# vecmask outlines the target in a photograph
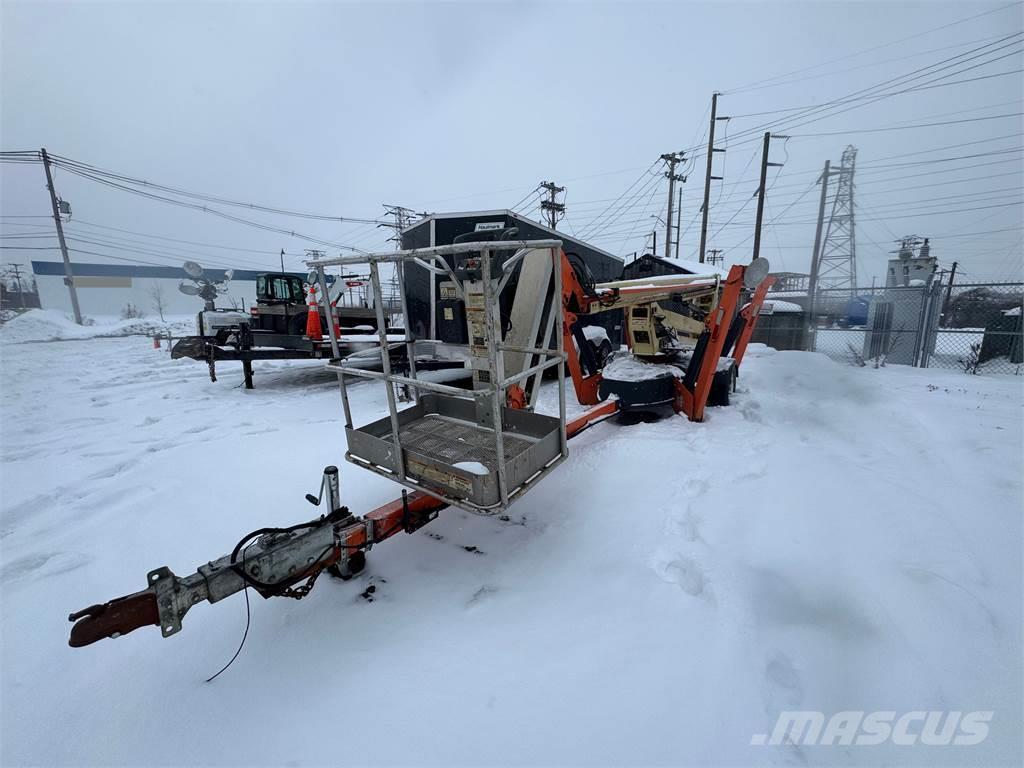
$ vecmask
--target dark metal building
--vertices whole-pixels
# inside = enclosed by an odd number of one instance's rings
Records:
[[[630,280],[656,276],[684,274],[727,274],[727,270],[722,269],[711,264],[658,256],[651,254],[645,254],[623,266],[621,275],[621,279]]]
[[[401,248],[408,249],[450,244],[460,235],[477,231],[518,227],[518,239],[543,239],[555,237],[562,240],[564,252],[577,254],[587,265],[598,282],[619,279],[623,265],[622,259],[608,252],[577,239],[564,232],[554,230],[507,209],[499,210],[432,214],[418,220],[401,233]],[[441,278],[408,261],[403,269],[408,313],[407,325],[416,339],[437,338]],[[606,328],[613,345],[617,346],[621,339],[621,313],[611,312],[594,317],[592,324],[599,324]],[[513,293],[521,264],[517,266],[502,301],[503,311],[507,311],[506,306],[507,296]],[[453,257],[446,257],[453,267]]]

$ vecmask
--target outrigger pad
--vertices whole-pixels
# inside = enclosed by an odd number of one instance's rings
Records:
[[[709,393],[707,406],[728,406],[730,403],[730,394],[734,391],[735,373],[735,364],[727,368],[720,367],[713,376],[712,383]]]
[[[614,394],[618,398],[620,411],[649,411],[672,405],[675,397],[675,380],[684,377],[682,373],[689,361],[688,357],[672,366],[680,369],[678,376],[667,370],[668,364],[651,364],[633,360],[622,376],[617,376],[614,369],[605,369],[598,392],[602,400]],[[709,392],[707,406],[729,406],[730,395],[734,390],[736,375],[736,364],[731,358],[720,358]],[[653,369],[656,365],[664,371],[647,376],[639,375],[643,369],[636,366],[649,366]]]
[[[666,372],[653,377],[637,380],[608,378],[607,374],[602,378],[599,389],[599,394],[602,400],[612,395],[618,398],[620,412],[645,411],[672,405],[675,395],[675,382],[678,377]]]

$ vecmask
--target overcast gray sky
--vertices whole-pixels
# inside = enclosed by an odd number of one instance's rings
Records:
[[[728,262],[749,262],[761,133],[767,121],[793,137],[773,143],[771,181],[762,251],[777,269],[808,270],[817,202],[814,178],[827,157],[836,165],[846,144],[857,146],[857,229],[860,284],[882,275],[894,239],[907,233],[930,237],[943,266],[958,260],[965,280],[1021,279],[1021,62],[1022,5],[1002,3],[794,2],[489,4],[481,3],[1,3],[0,146],[5,150],[39,149],[160,183],[239,200],[332,215],[379,218],[384,202],[433,211],[536,207],[535,184],[548,179],[567,186],[568,217],[560,226],[620,255],[642,249],[665,203],[665,185],[642,175],[665,152],[701,145],[712,91],[721,89],[720,114],[736,116],[719,127],[725,160],[712,195],[711,245],[725,250]],[[263,231],[114,190],[58,169],[57,190],[73,205],[72,233],[81,249],[154,263],[180,263],[183,254],[224,266],[273,268],[283,247],[293,269],[309,240]],[[54,247],[55,241],[11,237],[24,234],[53,235],[46,219],[14,218],[47,214],[48,202],[40,166],[3,164],[0,188],[5,262],[60,258],[55,250],[11,250],[15,246]],[[784,109],[825,103],[986,45],[990,46],[910,84],[937,86],[874,101],[862,99],[840,114],[786,130]],[[226,208],[236,215],[366,249],[383,246],[387,233],[374,226],[318,222]],[[697,249],[703,162],[699,150],[684,191],[681,256],[691,257]],[[154,236],[243,249],[188,246]],[[640,179],[611,211],[603,210]],[[877,131],[922,123],[946,124]]]

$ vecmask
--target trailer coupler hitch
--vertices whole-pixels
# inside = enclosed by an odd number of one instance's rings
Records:
[[[320,500],[326,500],[331,510],[319,518],[284,528],[263,528],[246,535],[230,553],[199,567],[195,573],[181,578],[164,566],[147,574],[147,589],[100,604],[96,604],[69,615],[72,626],[69,643],[72,647],[85,646],[104,638],[121,636],[146,625],[159,626],[165,638],[181,630],[183,617],[191,607],[204,601],[214,603],[249,587],[265,598],[281,596],[300,599],[307,594],[323,569],[342,578],[350,578],[365,567],[365,550],[401,531],[412,533],[435,518],[445,503],[418,491],[406,499],[393,501],[359,518],[340,503],[337,467],[325,468]]]

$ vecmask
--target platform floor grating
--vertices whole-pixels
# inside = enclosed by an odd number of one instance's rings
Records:
[[[400,436],[403,447],[421,453],[449,464],[471,461],[479,462],[492,471],[497,469],[494,435],[492,431],[464,421],[435,415],[429,415],[401,427]],[[533,441],[520,435],[504,432],[504,451],[506,463],[532,446]]]

